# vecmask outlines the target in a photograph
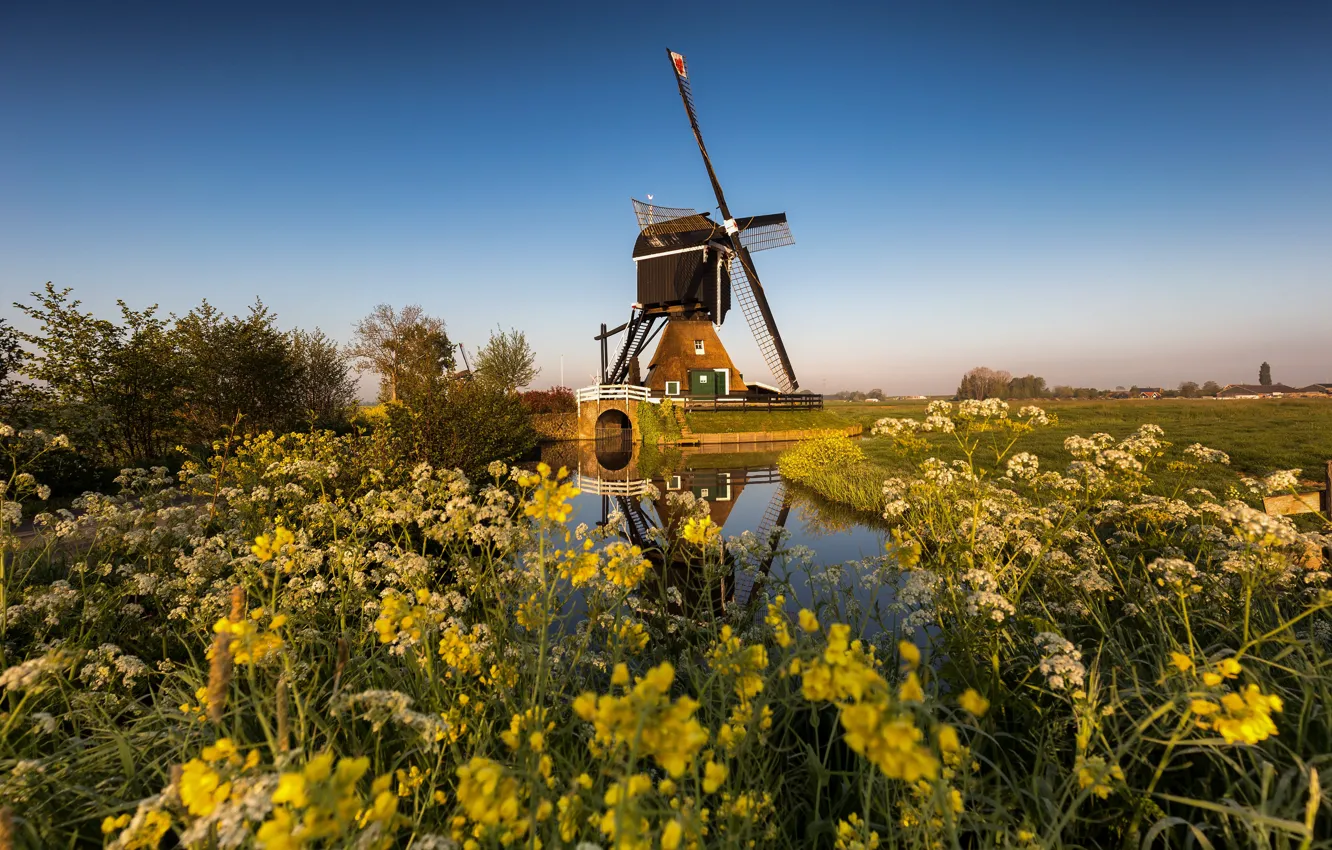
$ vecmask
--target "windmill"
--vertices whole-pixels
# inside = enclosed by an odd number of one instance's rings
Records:
[[[667,50],[683,103],[715,194],[721,222],[713,221],[709,212],[658,206],[649,194],[647,202],[632,200],[640,231],[633,254],[637,269],[637,298],[628,321],[612,330],[603,324],[596,338],[602,345],[601,384],[623,384],[637,368],[637,358],[659,333],[661,338],[643,383],[661,395],[725,395],[747,389],[714,330],[724,322],[734,299],[741,309],[767,366],[783,392],[792,393],[799,386],[750,254],[794,243],[784,213],[733,219],[701,136],[684,56]],[[612,357],[609,352],[609,339],[623,332],[624,336]]]

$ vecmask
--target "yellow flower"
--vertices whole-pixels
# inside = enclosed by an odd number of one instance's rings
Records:
[[[1091,757],[1082,762],[1078,770],[1078,780],[1080,790],[1090,788],[1093,794],[1101,799],[1107,799],[1113,789],[1111,784],[1111,780],[1124,781],[1124,774],[1118,765],[1107,765],[1104,759],[1099,757]]]
[[[478,838],[484,835],[505,832],[518,836],[525,835],[528,823],[522,816],[524,803],[518,781],[507,773],[502,765],[483,757],[473,757],[468,764],[458,768],[456,772],[459,779],[456,796],[468,819],[478,826]]]
[[[1177,652],[1171,652],[1171,662],[1179,672],[1187,672],[1192,669],[1194,665],[1192,659],[1187,655]]]
[[[712,761],[708,761],[704,768],[704,775],[703,786],[705,793],[715,793],[725,781],[728,775],[728,770],[726,766]]]
[[[681,845],[683,838],[683,827],[678,819],[673,819],[667,823],[663,829],[660,842],[662,850],[677,850]]]
[[[1192,699],[1190,706],[1190,711],[1195,714],[1202,716],[1206,716],[1220,711],[1220,706],[1216,703],[1208,700],[1200,699]]]
[[[304,807],[309,803],[306,794],[306,779],[301,773],[284,773],[280,776],[278,786],[271,798],[275,804],[288,803],[295,807]]]
[[[649,641],[650,637],[642,623],[635,621],[624,621],[616,632],[625,649],[631,653],[636,653],[645,648]]]
[[[211,745],[205,746],[201,752],[202,758],[208,762],[214,762],[235,759],[239,762],[238,752],[233,742],[228,738],[221,738]]]
[[[671,777],[679,777],[708,740],[708,733],[694,717],[699,703],[687,696],[671,702],[668,695],[675,676],[674,667],[668,662],[663,662],[638,679],[624,696],[583,694],[574,700],[573,709],[582,719],[594,723],[595,734],[589,745],[594,752],[620,747],[636,749],[639,754],[650,755]]]
[[[901,640],[898,645],[899,654],[904,664],[911,669],[915,669],[920,664],[921,658],[921,654],[919,648],[913,643],[906,640]]]
[[[542,461],[538,466],[538,476],[527,475],[519,478],[520,486],[535,487],[523,509],[526,516],[535,518],[540,522],[559,524],[567,522],[572,510],[571,500],[579,494],[580,490],[567,481],[561,481],[568,477],[568,470],[562,466],[553,476],[549,466]]]
[[[960,762],[963,751],[956,728],[948,724],[944,724],[939,727],[937,734],[937,741],[940,752],[944,757],[944,761],[950,765],[955,765]]]
[[[294,534],[279,523],[272,537],[267,534],[263,534],[257,537],[251,551],[262,563],[273,559],[278,552],[284,547],[294,543]]]
[[[191,815],[206,816],[212,813],[218,804],[226,801],[230,793],[231,784],[223,781],[218,773],[203,761],[192,759],[184,765],[178,789],[181,801]]]
[[[704,547],[711,546],[719,541],[721,532],[720,527],[715,525],[709,516],[701,519],[690,518],[686,521],[681,532],[684,539],[692,544]]]
[[[117,817],[107,816],[103,821],[101,825],[101,831],[105,836],[122,829],[130,823],[131,817],[129,814],[123,814]]]
[[[857,814],[853,813],[845,820],[839,821],[836,833],[835,850],[873,850],[879,846],[880,840],[878,833],[868,829],[866,824],[861,820]]]
[[[1212,687],[1218,685],[1223,681],[1223,677],[1219,674],[1214,672],[1206,672],[1202,674],[1202,679],[1205,685]]]
[[[983,716],[990,706],[990,702],[976,690],[972,688],[967,688],[959,698],[959,705],[965,710],[977,717]]]
[[[899,699],[904,702],[923,702],[925,698],[923,689],[915,672],[908,673],[907,679],[901,685],[899,691]]]
[[[798,616],[799,628],[808,633],[819,631],[820,625],[816,615],[811,611],[807,609],[800,609]]]
[[[842,706],[841,721],[846,734],[844,738],[852,750],[863,755],[876,765],[887,777],[914,782],[920,779],[935,779],[940,765],[931,752],[920,744],[922,733],[908,717],[892,717],[886,704],[870,702]]]
[[[793,641],[790,634],[783,608],[785,601],[785,597],[780,595],[775,598],[774,602],[768,605],[765,621],[773,630],[775,642],[782,648],[789,647]]]
[[[606,579],[612,583],[627,590],[631,590],[637,587],[652,567],[652,563],[644,557],[640,548],[623,542],[609,544],[605,549],[606,562],[604,572]]]
[[[719,673],[735,677],[734,691],[742,702],[746,703],[764,689],[763,675],[769,663],[766,650],[760,643],[742,647],[740,639],[734,636],[732,628],[727,624],[722,629],[718,640],[709,651],[707,656],[710,666]]]
[[[1228,693],[1220,701],[1224,712],[1213,721],[1213,727],[1229,743],[1241,742],[1247,744],[1254,744],[1276,734],[1277,729],[1270,714],[1283,711],[1283,701],[1277,695],[1264,695],[1257,684],[1250,684],[1240,693]]]

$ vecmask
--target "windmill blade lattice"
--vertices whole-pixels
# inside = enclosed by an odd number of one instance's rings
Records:
[[[795,242],[784,215],[755,217],[747,223],[744,219],[738,222],[740,229],[739,238],[741,243],[750,253],[791,245]],[[764,221],[780,218],[780,221]]]
[[[794,378],[787,363],[784,347],[774,325],[771,321],[765,297],[761,288],[752,287],[744,266],[736,256],[731,263],[731,282],[732,292],[744,315],[770,373],[776,378],[782,391],[789,393],[796,389]]]

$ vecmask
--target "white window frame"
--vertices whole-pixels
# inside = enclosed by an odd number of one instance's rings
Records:
[[[713,501],[731,501],[731,488],[730,479],[731,477],[729,473],[719,473],[717,476],[717,483],[716,488],[718,494]],[[724,491],[725,495],[721,495]]]
[[[704,340],[696,339],[694,342],[694,351],[695,355],[705,355],[705,347]]]
[[[676,491],[681,490],[682,486],[681,477],[678,475],[673,475],[667,479],[666,484],[667,491]]]
[[[676,396],[680,395],[680,381],[666,381],[664,393],[668,396]]]
[[[708,383],[708,378],[710,373],[706,371],[701,371],[699,374],[699,383],[704,384]]]

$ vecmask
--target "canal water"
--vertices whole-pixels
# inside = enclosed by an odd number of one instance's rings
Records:
[[[805,547],[813,552],[814,576],[827,571],[827,567],[880,558],[885,554],[886,527],[874,518],[823,501],[782,480],[776,466],[777,457],[791,443],[761,443],[722,447],[714,446],[660,450],[645,448],[626,439],[606,439],[595,441],[552,443],[542,447],[542,459],[553,468],[566,467],[581,492],[575,499],[571,524],[603,525],[617,511],[626,518],[614,529],[633,544],[650,538],[654,527],[671,536],[676,532],[679,507],[668,495],[689,493],[707,501],[709,515],[727,539],[749,532],[766,541],[776,528],[786,529],[786,548]],[[814,592],[803,569],[788,572],[789,559],[777,558],[770,567],[771,577],[790,580],[794,597],[787,602],[793,609],[809,604]],[[892,600],[859,587],[852,591],[861,605],[885,610]],[[737,577],[735,587],[722,591],[731,601],[746,601],[750,588],[744,576]]]

